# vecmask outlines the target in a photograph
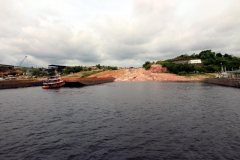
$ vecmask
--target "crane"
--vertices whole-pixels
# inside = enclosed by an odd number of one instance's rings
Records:
[[[21,66],[24,61],[27,57],[26,55],[25,57],[21,62],[19,65],[19,68]]]

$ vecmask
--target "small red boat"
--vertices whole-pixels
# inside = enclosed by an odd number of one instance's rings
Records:
[[[58,88],[64,85],[65,84],[65,80],[64,82],[60,77],[61,76],[55,75],[57,76],[52,76],[48,78],[48,80],[43,82],[43,84],[42,88],[45,89],[51,89]]]

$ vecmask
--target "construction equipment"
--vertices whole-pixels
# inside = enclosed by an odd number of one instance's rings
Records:
[[[24,61],[27,57],[26,55],[25,57],[21,62],[19,65],[19,68],[21,66]]]

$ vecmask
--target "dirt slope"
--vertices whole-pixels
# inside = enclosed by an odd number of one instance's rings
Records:
[[[111,71],[107,71],[96,74],[91,76],[92,77],[112,77],[116,78],[115,81],[199,81],[203,80],[208,77],[206,76],[199,76],[189,77],[179,76],[174,74],[168,73],[154,73],[150,70],[146,71],[145,69],[141,68],[131,68],[129,69],[122,69]]]

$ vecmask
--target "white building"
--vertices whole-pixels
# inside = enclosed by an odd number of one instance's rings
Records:
[[[202,63],[201,59],[195,59],[194,60],[190,60],[189,59],[188,64],[201,64]]]
[[[201,59],[196,59],[192,60],[186,60],[174,61],[174,63],[179,64],[201,64],[202,63]]]

